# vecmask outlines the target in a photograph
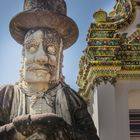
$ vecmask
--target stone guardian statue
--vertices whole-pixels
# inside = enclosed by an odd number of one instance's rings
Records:
[[[21,74],[21,80],[17,84],[13,85],[7,85],[0,87],[0,140],[99,140],[99,139],[96,133],[96,129],[90,115],[88,113],[86,104],[80,96],[64,82],[62,72],[63,50],[71,46],[76,40],[78,36],[78,30],[77,26],[73,20],[66,15],[66,5],[64,0],[25,0],[24,5],[24,11],[18,14],[11,20],[10,25],[10,32],[13,38],[19,43],[23,45],[23,58]]]

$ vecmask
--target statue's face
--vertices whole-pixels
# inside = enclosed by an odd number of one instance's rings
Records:
[[[24,55],[24,68],[23,77],[25,81],[31,83],[40,82],[44,82],[48,83],[57,79],[59,71],[60,55],[60,38],[57,33],[51,30],[46,30],[48,29],[42,30],[41,29],[30,33],[30,34],[25,36],[24,45],[24,50],[25,48]]]

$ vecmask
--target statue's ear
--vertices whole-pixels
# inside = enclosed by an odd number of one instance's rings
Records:
[[[64,44],[63,43],[63,39],[61,37],[60,42],[60,46],[58,54],[58,68],[57,75],[57,79],[58,81],[61,77],[60,78],[61,74],[62,70],[61,71],[62,67],[62,62],[63,58],[62,60],[63,55],[61,54],[63,54],[63,50]]]
[[[25,54],[25,47],[23,45],[22,51],[22,55],[24,58]]]
[[[137,24],[136,27],[139,28],[140,28],[140,24]]]

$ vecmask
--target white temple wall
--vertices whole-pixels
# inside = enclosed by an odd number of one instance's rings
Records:
[[[129,126],[129,108],[135,108],[138,104],[138,108],[139,108],[140,102],[139,103],[140,97],[140,87],[140,81],[136,80],[137,81],[125,80],[121,80],[116,83],[115,87],[109,83],[107,84],[102,83],[102,84],[97,87],[94,88],[90,105],[89,106],[89,111],[95,123],[99,135],[101,139],[102,140],[123,140],[129,140],[130,138],[130,134],[129,136],[130,131]]]
[[[139,109],[140,111],[140,89],[133,89],[129,91],[128,97],[129,109]]]
[[[140,138],[138,137],[134,137],[129,140],[140,140]]]

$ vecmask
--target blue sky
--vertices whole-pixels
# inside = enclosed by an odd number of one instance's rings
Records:
[[[70,48],[64,51],[64,59],[63,66],[64,64],[63,73],[66,79],[66,81],[70,86],[76,90],[78,90],[78,86],[76,85],[76,81],[79,68],[78,64],[79,64],[80,57],[83,55],[82,52],[86,46],[87,45],[86,38],[87,32],[89,28],[90,24],[93,20],[92,16],[95,11],[100,8],[105,9],[103,10],[109,11],[112,9],[115,2],[115,0],[66,0],[67,8],[67,15],[73,19],[77,24],[79,29],[79,37],[76,43]],[[1,2],[0,7],[0,85],[7,84],[13,84],[17,81],[18,81],[20,73],[19,73],[21,57],[21,52],[22,46],[17,43],[11,36],[9,32],[9,23],[12,17],[16,15],[18,13],[22,11],[23,5],[24,0],[5,0]]]

